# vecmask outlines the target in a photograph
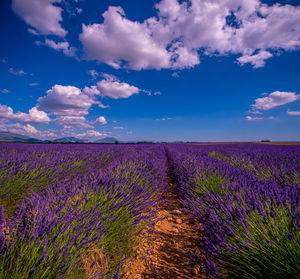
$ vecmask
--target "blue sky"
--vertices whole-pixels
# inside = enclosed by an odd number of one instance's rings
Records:
[[[94,140],[111,135],[125,141],[136,140],[173,141],[179,140],[198,141],[242,141],[267,139],[276,140],[300,140],[300,8],[296,1],[220,0],[198,0],[184,1],[170,0],[152,1],[38,0],[1,1],[0,88],[0,130],[13,132],[43,139],[50,139],[67,136],[74,136]]]

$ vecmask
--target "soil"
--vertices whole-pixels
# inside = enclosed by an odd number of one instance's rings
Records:
[[[204,265],[201,259],[202,254],[199,242],[202,232],[201,225],[193,220],[192,218],[183,212],[182,206],[179,201],[176,192],[176,185],[168,173],[168,191],[162,198],[165,202],[160,205],[158,209],[158,218],[153,228],[149,231],[144,231],[141,237],[137,249],[136,257],[129,259],[125,262],[125,273],[122,278],[127,279],[143,279],[158,278],[175,279],[208,278],[205,274],[204,269]]]

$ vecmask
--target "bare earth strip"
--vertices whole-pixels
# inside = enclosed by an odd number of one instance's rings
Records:
[[[166,201],[158,209],[158,220],[148,236],[141,237],[136,257],[126,261],[125,275],[122,277],[126,279],[161,278],[172,279],[181,278],[185,279],[198,278],[207,278],[204,271],[203,264],[200,259],[201,254],[201,250],[199,246],[199,240],[201,237],[201,229],[198,224],[181,210],[182,206],[178,200],[176,192],[176,186],[168,175],[168,185],[169,189],[165,196]]]

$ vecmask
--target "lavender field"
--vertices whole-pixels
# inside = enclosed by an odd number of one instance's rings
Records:
[[[248,144],[207,145],[185,144],[1,144],[0,149],[0,201],[1,205],[0,224],[0,278],[122,278],[124,273],[124,260],[134,256],[141,231],[153,227],[157,218],[157,206],[165,201],[164,196],[168,190],[168,175],[175,181],[177,194],[185,213],[195,220],[203,233],[198,242],[203,252],[203,257],[194,260],[203,262],[206,275],[212,278],[300,278],[300,197],[299,193],[300,179],[300,146]]]

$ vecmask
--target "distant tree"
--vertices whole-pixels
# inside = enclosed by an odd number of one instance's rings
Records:
[[[272,142],[269,140],[261,140],[261,142]]]
[[[119,144],[119,141],[117,140],[113,143],[118,144]]]

